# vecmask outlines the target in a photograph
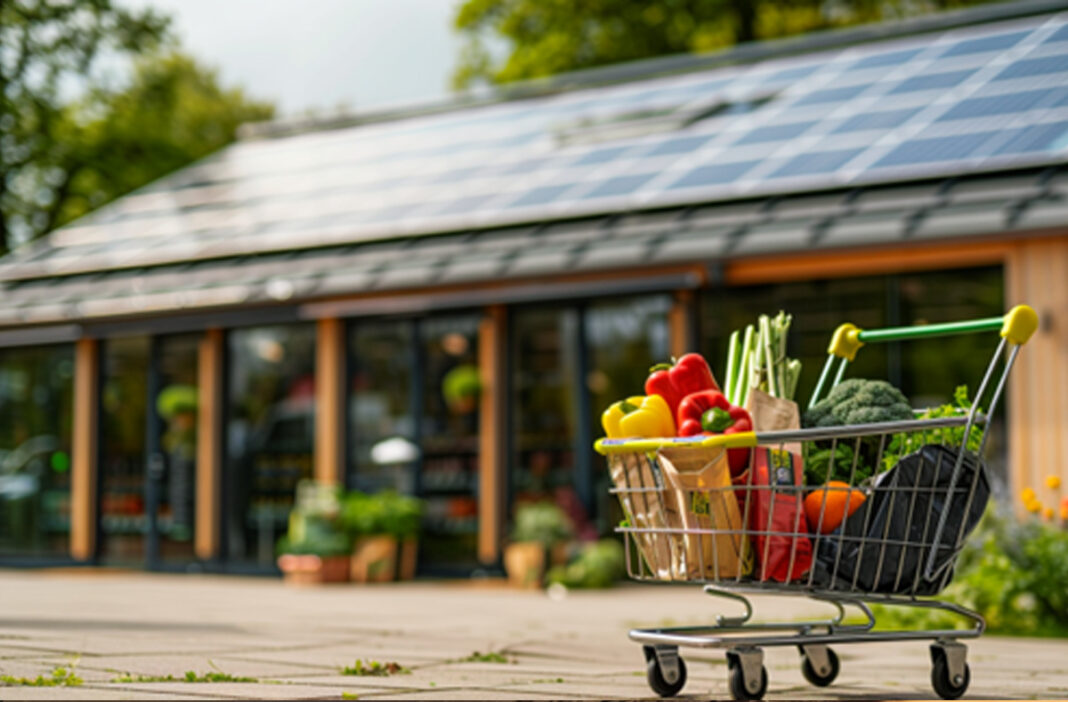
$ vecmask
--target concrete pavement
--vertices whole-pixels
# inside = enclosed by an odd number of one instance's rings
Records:
[[[425,582],[372,586],[343,585],[294,590],[273,579],[66,570],[62,571],[0,571],[0,675],[30,679],[72,666],[83,682],[77,687],[4,686],[0,681],[0,699],[345,699],[378,700],[650,698],[641,650],[625,636],[632,626],[706,623],[731,607],[703,596],[697,588],[628,585],[604,592],[571,592],[561,599],[507,589],[498,582]],[[926,642],[837,646],[843,670],[832,688],[815,689],[803,681],[795,648],[768,649],[765,659],[770,679],[768,698],[931,698],[930,665]],[[968,645],[972,677],[968,698],[1068,698],[1068,641],[985,637]],[[726,666],[721,651],[683,650],[690,679],[680,698],[728,698]],[[768,597],[758,602],[758,617],[794,619],[826,611],[820,604]],[[341,674],[357,660],[398,663],[411,672],[379,677]],[[244,682],[184,682],[186,672],[252,679]]]

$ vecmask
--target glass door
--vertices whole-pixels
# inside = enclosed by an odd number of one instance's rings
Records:
[[[98,556],[102,563],[124,566],[143,566],[150,569],[187,565],[194,561],[196,422],[198,408],[197,387],[197,346],[200,335],[177,335],[161,337],[131,337],[106,340],[103,345],[100,438]]]

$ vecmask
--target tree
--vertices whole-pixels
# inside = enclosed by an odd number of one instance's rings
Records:
[[[660,0],[641,2],[634,0],[465,0],[454,17],[455,28],[466,38],[452,82],[459,89],[479,81],[501,83],[547,76],[562,72],[675,53],[711,51],[745,41],[773,38],[823,29],[911,16],[990,0],[725,0]],[[510,53],[498,62],[488,45],[503,42]]]
[[[275,110],[270,104],[249,99],[241,89],[220,87],[216,72],[198,65],[193,58],[178,52],[148,55],[136,61],[130,85],[121,91],[96,90],[71,108],[58,137],[67,146],[63,176],[54,187],[56,195],[46,211],[48,218],[43,231],[62,224],[208,154],[233,141],[241,123],[271,119]]]
[[[220,88],[216,75],[175,50],[168,29],[168,19],[151,10],[135,11],[118,6],[113,0],[0,0],[0,254],[230,142],[240,121],[269,118],[272,106],[248,100],[240,91]],[[101,71],[133,57],[134,71],[118,87],[105,83]]]

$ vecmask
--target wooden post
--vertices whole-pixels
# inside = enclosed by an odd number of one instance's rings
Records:
[[[697,342],[694,331],[695,327],[694,320],[695,308],[693,290],[682,290],[675,293],[674,301],[668,315],[669,337],[670,352],[672,357],[678,358],[686,353],[697,351]]]
[[[345,430],[345,362],[344,321],[337,318],[319,319],[317,326],[316,368],[315,373],[316,396],[314,464],[315,479],[318,483],[343,486],[345,466],[344,444]]]
[[[505,508],[504,489],[508,462],[507,451],[507,351],[506,338],[507,310],[502,304],[488,309],[479,326],[478,357],[482,385],[479,420],[479,515],[478,558],[481,563],[490,565],[498,563],[502,546]]]
[[[198,383],[197,448],[195,500],[195,554],[201,560],[211,560],[219,556],[221,528],[220,522],[223,455],[223,425],[224,335],[221,329],[208,329],[198,345]]]
[[[1006,308],[1026,302],[1036,310],[1041,322],[1039,329],[1021,351],[1008,383],[1007,395],[1008,435],[1008,472],[1015,510],[1022,514],[1024,508],[1019,494],[1026,488],[1034,489],[1043,506],[1054,509],[1054,520],[1058,520],[1060,500],[1067,492],[1050,488],[1045,483],[1047,475],[1059,475],[1062,485],[1068,485],[1068,433],[1064,429],[1068,424],[1068,238],[1047,238],[1020,242],[1009,254],[1006,263]]]
[[[75,343],[75,353],[72,446],[72,466],[70,504],[70,555],[77,560],[87,561],[94,559],[96,547],[96,491],[98,451],[99,377],[99,345],[96,339],[82,338]]]

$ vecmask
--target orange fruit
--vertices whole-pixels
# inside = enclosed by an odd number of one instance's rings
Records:
[[[867,497],[859,490],[850,488],[847,483],[840,481],[830,481],[823,487],[808,494],[804,501],[804,507],[810,530],[814,532],[819,528],[820,533],[826,534],[832,532],[840,526],[847,516],[851,516],[864,502]],[[822,510],[822,524],[820,520]]]

